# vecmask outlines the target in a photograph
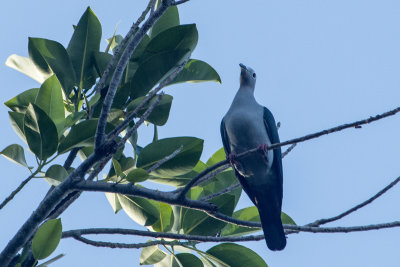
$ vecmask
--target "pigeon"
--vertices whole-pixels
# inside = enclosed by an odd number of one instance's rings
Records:
[[[270,250],[275,251],[284,249],[286,245],[286,238],[282,224],[281,217],[281,212],[283,193],[283,177],[281,153],[281,147],[270,150],[266,149],[272,144],[280,142],[276,125],[275,120],[271,112],[267,108],[260,105],[255,99],[254,94],[256,79],[256,74],[253,69],[242,64],[239,64],[241,68],[240,81],[240,86],[227,113],[223,118],[221,124],[221,135],[225,152],[229,161],[232,165],[236,175],[246,193],[257,208],[259,212],[262,227],[267,245]],[[257,152],[250,153],[237,159],[236,155],[254,148],[258,148]]]

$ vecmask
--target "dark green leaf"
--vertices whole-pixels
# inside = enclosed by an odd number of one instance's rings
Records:
[[[45,160],[57,151],[58,142],[58,138],[57,129],[55,125],[47,114],[37,106],[34,104],[30,104],[27,109],[25,114],[24,121],[24,131],[30,150],[41,160]]]
[[[46,179],[50,185],[56,186],[63,182],[68,175],[68,173],[63,166],[56,164],[54,165],[53,165],[46,171],[45,175]]]
[[[167,85],[177,84],[175,83],[191,82],[195,83],[196,82],[200,82],[213,81],[221,83],[221,79],[219,75],[210,65],[200,60],[192,59],[185,65],[184,69]]]
[[[161,32],[171,27],[176,26],[180,24],[178,8],[175,6],[171,6],[173,7],[169,7],[166,11],[153,26],[151,30],[151,38],[152,38],[156,36]],[[156,7],[156,8],[161,4],[161,0],[157,0]]]
[[[80,112],[76,112],[69,114],[65,120],[65,126],[64,131],[73,125],[81,119],[87,114],[86,111],[78,111]]]
[[[26,109],[29,105],[31,103],[35,103],[35,101],[39,91],[39,88],[34,88],[25,91],[9,100],[4,103],[4,104],[12,110],[17,112],[24,113]]]
[[[141,56],[145,50],[146,47],[150,41],[150,38],[146,33],[143,37],[143,38],[139,44],[136,48],[131,58],[132,61],[137,61]]]
[[[58,136],[61,136],[63,132],[65,123],[65,115],[63,101],[61,84],[59,82],[55,74],[46,80],[42,85],[36,97],[35,104],[43,110],[52,120],[56,126],[58,132]]]
[[[51,70],[48,72],[43,72],[37,68],[33,62],[30,58],[24,57],[15,54],[11,54],[7,59],[5,65],[18,71],[30,77],[35,80],[41,84],[49,77],[53,74]]]
[[[164,94],[159,102],[155,107],[151,113],[146,120],[149,122],[154,124],[160,126],[164,125],[167,121],[169,116],[170,110],[172,103],[173,98],[171,95],[165,94]],[[138,98],[134,100],[128,105],[127,110],[128,112],[132,112],[145,98],[144,96]],[[138,111],[137,117],[138,117],[142,116],[151,104],[156,100],[156,95],[151,101]]]
[[[159,216],[158,209],[153,205],[154,201],[152,201],[142,198],[122,195],[118,194],[118,199],[122,207],[129,217],[137,223],[141,225],[148,226],[152,225],[158,220]]]
[[[122,154],[120,157],[117,157],[117,152],[114,156],[114,160],[118,158],[118,164],[120,165],[121,171],[122,172],[124,172],[124,176],[130,172],[132,170],[134,170],[135,162],[135,160],[131,157],[124,157],[126,156]],[[108,174],[108,178],[112,178],[116,177],[116,173],[113,165]]]
[[[115,214],[120,210],[122,209],[121,205],[118,198],[117,194],[113,193],[105,193],[106,197],[113,209]]]
[[[212,155],[208,160],[206,164],[209,167],[215,165],[217,163],[226,159],[226,157],[225,153],[224,148],[221,148]]]
[[[61,219],[53,219],[49,220],[39,227],[32,241],[32,251],[33,255],[36,260],[40,260],[45,258],[49,256],[57,247],[61,238],[62,232],[62,228]]]
[[[140,168],[136,168],[132,170],[127,174],[126,180],[132,183],[136,183],[146,181],[149,176],[145,170]]]
[[[192,254],[188,253],[179,253],[181,254],[176,254],[176,256],[179,261],[182,265],[182,267],[202,267],[204,266],[202,262],[199,258]]]
[[[23,128],[24,122],[24,116],[26,116],[22,113],[14,112],[9,111],[9,117],[11,125],[14,130],[17,134],[23,141],[27,143]]]
[[[93,54],[99,51],[102,31],[101,25],[97,17],[89,6],[80,19],[68,46],[67,51],[69,55],[81,88],[89,89],[94,84],[97,77],[93,63]]]
[[[214,246],[206,252],[224,263],[228,266],[233,267],[254,266],[261,267],[263,266],[268,267],[264,260],[256,253],[250,249],[244,246],[232,243],[225,243]],[[210,260],[216,262],[210,256],[209,258]]]
[[[201,155],[203,147],[203,140],[192,137],[176,137],[174,138],[170,138],[162,139],[150,144],[144,148],[139,155],[137,163],[137,167],[147,169],[158,162],[160,160],[171,154],[181,146],[183,146],[182,150],[173,158],[163,164],[151,173],[152,176],[168,177],[180,175],[187,173],[196,165]]]
[[[111,60],[113,56],[111,54],[102,52],[94,52],[94,54],[95,66],[99,76],[102,76],[107,66],[109,61]],[[110,77],[105,84],[107,85],[108,84],[111,77]]]
[[[165,258],[167,254],[163,251],[158,248],[158,246],[150,246],[142,249],[140,257],[140,265],[149,265],[154,264],[159,262]]]
[[[56,75],[61,84],[67,97],[72,90],[75,84],[76,79],[72,64],[69,57],[67,52],[63,46],[58,42],[46,39],[36,38],[29,38],[29,42],[28,47],[30,54],[31,58],[37,67],[39,66],[42,70],[46,64]]]
[[[4,156],[4,157],[17,164],[19,164],[23,166],[28,168],[26,161],[23,147],[17,144],[14,144],[7,146],[4,150],[0,152],[0,154]]]
[[[82,147],[93,146],[95,133],[97,128],[98,119],[89,119],[91,120],[86,120],[79,123],[73,126],[72,126],[71,130],[68,134],[64,140],[62,140],[57,151],[61,154],[66,152],[76,147]],[[107,133],[110,132],[113,127],[109,124],[107,124],[106,131]]]

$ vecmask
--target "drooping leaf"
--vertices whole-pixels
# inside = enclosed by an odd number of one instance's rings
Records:
[[[51,254],[57,247],[61,238],[62,232],[62,228],[61,219],[53,219],[49,220],[39,227],[32,241],[32,251],[33,255],[36,260],[40,260],[46,258],[51,255]]]
[[[161,32],[171,27],[176,26],[180,24],[178,8],[175,6],[173,6],[168,8],[165,12],[153,26],[151,30],[151,35],[150,33],[151,38],[155,37],[156,36]],[[161,0],[157,0],[156,4],[156,8],[158,8],[161,3]]]
[[[68,46],[67,51],[69,55],[81,88],[89,89],[94,84],[96,79],[98,76],[95,71],[93,63],[94,59],[93,54],[99,51],[102,31],[101,25],[97,17],[89,6],[80,19]]]
[[[27,109],[25,114],[24,121],[24,131],[26,138],[28,144],[30,149],[40,160],[44,160],[54,154],[57,150],[58,142],[58,138],[57,129],[55,125],[51,119],[44,111],[34,104],[30,104]]]
[[[29,38],[29,42],[28,46],[30,57],[37,67],[41,67],[42,70],[44,68],[44,61],[47,65],[56,75],[61,84],[67,97],[72,90],[75,84],[76,79],[74,70],[68,54],[65,48],[58,42],[46,39],[38,38]]]
[[[182,266],[183,267],[202,267],[204,266],[202,262],[199,258],[192,254],[188,253],[178,253],[180,254],[176,254],[176,257],[179,261]]]
[[[147,169],[162,159],[171,154],[181,146],[183,146],[182,150],[173,158],[164,163],[155,170],[150,173],[154,176],[167,177],[181,175],[187,173],[196,165],[201,155],[203,147],[203,140],[192,137],[175,137],[171,138],[161,139],[148,145],[140,153],[137,162],[137,167]]]
[[[152,225],[157,221],[159,216],[158,209],[153,205],[152,201],[143,198],[123,195],[118,194],[118,199],[122,207],[127,214],[132,220],[141,225],[148,226]]]
[[[24,113],[26,109],[29,105],[31,103],[35,103],[35,101],[39,91],[39,88],[34,88],[25,91],[12,98],[4,103],[4,104],[12,110],[20,113]]]
[[[106,196],[111,206],[112,207],[115,214],[120,210],[122,209],[121,205],[118,198],[117,194],[113,193],[105,193]]]
[[[92,119],[88,120],[85,120],[71,127],[71,129],[67,136],[61,142],[57,151],[61,154],[66,152],[76,147],[82,147],[93,146],[95,133],[97,128],[98,119]],[[107,123],[106,129],[106,133],[110,132],[113,126]]]
[[[5,65],[18,71],[26,75],[35,80],[41,84],[49,77],[54,73],[50,69],[48,72],[40,70],[39,70],[30,58],[25,57],[14,54],[11,54],[7,59]]]
[[[38,92],[35,102],[35,104],[43,110],[52,120],[56,126],[59,137],[62,135],[65,123],[65,114],[63,102],[62,91],[61,85],[57,79],[56,75],[53,75],[44,82]]]
[[[140,265],[151,265],[159,262],[163,260],[167,255],[164,251],[160,250],[158,246],[150,246],[142,249],[140,257]]]
[[[213,81],[221,83],[221,79],[218,73],[210,65],[205,62],[201,61],[202,60],[191,59],[185,66],[182,70],[168,85],[186,82],[190,82],[194,83],[199,82]]]
[[[50,185],[56,186],[63,182],[68,175],[68,173],[63,166],[56,164],[54,165],[53,165],[46,171],[45,176],[47,178],[45,178]]]
[[[252,266],[263,267],[268,267],[264,260],[256,253],[252,250],[244,246],[233,243],[223,243],[215,246],[207,250],[207,254],[209,254],[226,264],[227,266],[234,267]],[[211,257],[209,260],[214,261]]]
[[[25,155],[23,147],[17,144],[13,144],[8,146],[0,152],[1,155],[13,162],[20,165],[28,168],[28,166],[26,162]]]
[[[23,128],[24,122],[24,116],[26,116],[22,113],[16,112],[12,112],[10,111],[8,112],[11,125],[14,130],[21,139],[26,143],[27,143]]]
[[[159,126],[165,125],[168,119],[173,98],[171,95],[165,94],[164,94],[159,102],[155,107],[146,120],[149,122]],[[145,98],[144,96],[138,98],[134,100],[127,106],[127,110],[128,112],[132,112]],[[151,101],[138,111],[137,117],[139,117],[143,115],[148,108],[156,99],[156,97],[154,97]]]

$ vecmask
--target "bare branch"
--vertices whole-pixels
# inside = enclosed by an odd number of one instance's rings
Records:
[[[181,152],[183,148],[183,145],[182,145],[171,154],[165,157],[159,161],[147,170],[147,173],[150,173],[158,168],[163,164],[173,158]]]
[[[237,183],[224,189],[216,193],[212,194],[209,195],[199,200],[202,201],[208,201],[214,198],[224,194],[228,192],[232,191],[237,188],[241,186],[240,183]]]
[[[12,200],[15,196],[15,195],[19,193],[23,188],[38,172],[39,171],[36,171],[29,176],[22,182],[21,183],[8,197],[4,199],[2,203],[0,205],[0,210],[5,206],[6,206],[8,202]]]
[[[291,145],[286,151],[282,153],[281,157],[284,158],[286,156],[296,147],[297,143],[295,143]]]
[[[336,216],[329,218],[316,220],[315,222],[305,225],[308,226],[318,226],[338,220],[348,215],[365,206],[371,203],[375,200],[381,196],[394,186],[400,181],[400,177],[397,177],[396,179],[373,196],[365,201],[340,214]]]

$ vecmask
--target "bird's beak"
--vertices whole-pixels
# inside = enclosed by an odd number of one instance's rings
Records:
[[[240,63],[239,65],[242,69],[247,70],[247,68],[244,64]]]

